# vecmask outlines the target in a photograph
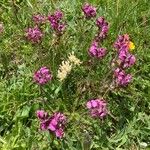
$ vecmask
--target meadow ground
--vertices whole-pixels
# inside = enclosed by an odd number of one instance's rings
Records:
[[[135,150],[150,149],[150,0],[87,0],[89,1],[80,0],[0,0],[0,100],[0,150],[85,150]],[[113,72],[115,68],[123,66],[118,57],[119,53],[113,46],[118,36],[128,34],[136,48],[130,53],[136,57],[136,63],[124,70],[132,75],[132,80],[128,85],[124,83],[127,79],[122,81],[123,75],[116,81],[115,76]],[[98,41],[101,46],[107,48],[105,56],[101,56],[105,52],[100,48],[96,48],[90,53],[88,51],[93,40],[98,31],[102,30],[101,26],[98,30],[95,23],[96,19],[102,15],[109,24],[108,35],[102,40]],[[86,18],[81,8],[87,2],[97,8],[96,17]],[[58,9],[64,13],[63,19],[59,13],[61,20],[56,21],[56,25],[59,24],[59,28],[53,26],[55,22],[50,22],[47,17],[54,13]],[[37,29],[32,32],[32,28],[36,26],[32,17],[37,14],[41,14],[47,18],[42,23],[37,25]],[[45,69],[46,81],[38,78],[39,73],[35,72],[45,65],[51,72]],[[62,116],[56,122],[56,116],[51,117],[55,112],[61,112]],[[66,61],[64,67],[60,68],[62,61]],[[103,27],[104,30],[107,30],[107,22]],[[96,111],[96,119],[91,116]],[[90,98],[94,100],[86,105]],[[40,128],[40,123],[42,129],[46,129],[43,132]],[[71,52],[75,53],[69,58]],[[106,110],[100,110],[105,108],[107,104]],[[60,129],[57,133],[56,128]],[[88,113],[92,110],[91,115]],[[100,50],[100,54],[96,53]],[[101,101],[94,101],[98,99]],[[37,110],[44,110],[45,112]]]

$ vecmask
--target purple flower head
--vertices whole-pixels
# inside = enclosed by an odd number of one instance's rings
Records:
[[[35,15],[34,14],[32,18],[34,22],[34,23],[38,25],[41,24],[45,23],[46,21],[46,17],[42,15],[38,14]]]
[[[129,52],[128,51],[128,46],[127,45],[123,45],[118,51],[118,53],[119,57],[123,57],[119,59],[123,59],[122,60],[126,58],[126,56]]]
[[[118,56],[120,63],[120,65],[124,68],[128,68],[135,64],[136,60],[135,56],[129,53],[128,51],[128,47],[124,45],[125,46],[122,46],[118,52]]]
[[[45,84],[52,79],[52,77],[51,73],[47,67],[43,67],[41,68],[37,71],[35,72],[33,77],[34,81],[40,85],[44,85]]]
[[[105,26],[108,26],[108,24],[105,19],[104,17],[99,17],[96,21],[96,23],[97,27],[101,29]]]
[[[120,48],[125,47],[126,47],[128,51],[129,39],[129,35],[127,34],[123,34],[125,35],[119,35],[118,38],[114,44],[114,47],[118,50],[120,50]]]
[[[27,39],[33,43],[39,43],[40,42],[43,35],[40,29],[36,26],[33,28],[28,28],[25,35],[26,35]]]
[[[66,123],[66,116],[64,114],[57,112],[59,113],[55,113],[51,118],[51,120],[49,124],[48,129],[55,133],[56,137],[61,138],[64,136],[64,127]]]
[[[83,11],[86,18],[90,18],[89,19],[96,16],[96,8],[91,5],[87,3],[85,3],[82,8]]]
[[[43,130],[47,130],[49,123],[49,117],[48,113],[43,110],[37,110],[36,114],[41,123],[40,124],[40,129]]]
[[[89,110],[92,117],[94,117],[102,119],[107,115],[108,111],[107,112],[107,107],[105,106],[107,106],[105,101],[102,99],[95,99],[93,100],[89,100],[86,105]]]
[[[135,56],[131,54],[130,55],[129,48],[129,42],[130,44],[129,36],[126,34],[122,35],[119,35],[118,38],[114,44],[114,46],[118,51],[118,58],[119,66],[123,68],[128,68],[135,64],[136,60]]]
[[[55,113],[51,116],[48,115],[48,113],[42,110],[38,110],[37,112],[37,116],[40,121],[40,129],[42,130],[46,130],[50,131],[56,135],[56,137],[61,138],[65,137],[64,136],[64,130],[66,122],[66,120],[67,120],[65,115],[59,112]]]
[[[90,56],[97,58],[103,58],[106,54],[106,49],[104,48],[100,48],[98,47],[98,43],[95,41],[94,41],[91,46],[88,52],[89,52]]]
[[[128,68],[134,65],[136,61],[136,59],[134,55],[128,53],[126,56],[125,55],[123,59],[121,59],[121,56],[119,57],[121,62],[121,64],[123,67],[124,68]]]
[[[49,118],[46,120],[42,120],[40,124],[40,129],[43,130],[48,130],[48,127],[50,122]]]
[[[97,37],[99,38],[97,39],[102,39],[106,38],[108,31],[109,27],[108,26],[104,26],[100,32],[99,32]]]
[[[54,14],[54,15],[57,20],[61,20],[63,18],[63,14],[61,10],[57,10]]]
[[[64,130],[61,128],[60,128],[56,130],[55,133],[56,137],[61,138],[65,137],[64,136]]]
[[[124,68],[127,68],[135,64],[136,60],[135,56],[131,54],[129,54],[126,59],[124,64]]]
[[[108,33],[109,27],[108,23],[105,19],[104,17],[100,17],[96,20],[96,24],[99,29],[99,32],[97,38],[102,39],[106,38],[106,37]]]
[[[37,110],[36,114],[38,118],[42,121],[42,120],[46,120],[48,117],[48,113],[43,110]]]
[[[122,70],[119,68],[118,68],[114,71],[114,75],[116,79],[116,83],[120,86],[124,86],[128,85],[131,81],[132,80],[132,76],[130,74],[126,74],[124,70]]]
[[[62,22],[63,13],[59,10],[57,11],[53,14],[48,16],[48,19],[51,25],[52,29],[56,31],[57,34],[62,34],[62,33],[65,29],[66,28],[66,24]]]

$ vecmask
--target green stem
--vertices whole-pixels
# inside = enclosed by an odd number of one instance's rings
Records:
[[[116,14],[118,17],[119,13],[119,0],[117,0],[117,14]]]

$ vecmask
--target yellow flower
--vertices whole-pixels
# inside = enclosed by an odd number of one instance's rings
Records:
[[[130,41],[129,44],[129,48],[131,51],[135,49],[135,47],[134,43]]]

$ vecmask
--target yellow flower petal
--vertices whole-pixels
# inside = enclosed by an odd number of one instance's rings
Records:
[[[135,49],[135,47],[134,43],[130,41],[129,44],[129,48],[131,51]]]

